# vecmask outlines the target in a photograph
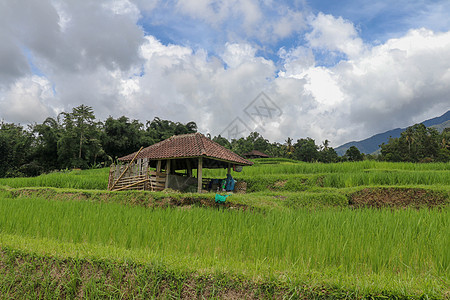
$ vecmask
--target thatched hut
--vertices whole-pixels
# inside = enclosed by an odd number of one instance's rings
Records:
[[[157,191],[166,188],[179,189],[196,184],[197,188],[197,192],[202,192],[208,180],[203,179],[202,169],[216,169],[218,168],[227,169],[227,174],[230,174],[232,168],[246,166],[250,166],[254,163],[243,158],[231,151],[209,139],[200,133],[189,134],[174,136],[136,152],[120,158],[119,161],[125,163],[122,165],[112,165],[109,178],[108,190],[137,189]],[[196,178],[192,175],[195,168],[197,171]]]
[[[252,150],[252,151],[242,154],[245,158],[269,158],[269,155],[266,154],[260,151],[256,150]]]

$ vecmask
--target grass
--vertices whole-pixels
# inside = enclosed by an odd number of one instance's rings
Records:
[[[450,205],[450,164],[436,163],[427,164],[389,163],[369,161],[331,164],[311,164],[284,159],[255,160],[255,165],[232,175],[248,183],[247,194],[235,194],[227,200],[229,207],[252,209],[206,209],[201,207],[214,207],[214,193],[200,194],[184,194],[169,192],[106,192],[108,169],[60,172],[29,178],[0,178],[0,293],[11,298],[33,297],[33,285],[41,298],[68,297],[149,297],[223,297],[259,298],[264,297],[325,298],[444,298],[450,296]],[[419,194],[422,201],[438,199],[442,204],[436,208],[425,208],[419,203],[414,208],[390,209],[348,208],[352,195],[391,195],[395,189],[393,197]],[[54,264],[65,270],[63,278],[40,275],[43,269],[55,270]],[[205,170],[205,177],[224,178],[226,170]],[[139,273],[152,274],[147,284]],[[21,294],[14,285],[26,291]],[[25,268],[17,261],[25,261]],[[122,274],[112,278],[109,274]],[[130,282],[121,281],[126,277]]]
[[[249,192],[263,191],[278,181],[287,181],[288,185],[280,187],[272,187],[276,190],[294,191],[302,191],[310,187],[326,187],[339,188],[378,185],[434,185],[447,186],[450,181],[450,163],[437,163],[423,164],[379,162],[373,161],[351,162],[329,164],[300,162],[284,159],[256,159],[253,167],[244,167],[242,173],[232,172],[235,179],[247,181]],[[52,173],[30,178],[0,178],[0,186],[8,186],[13,188],[30,187],[48,187],[99,190],[107,190],[108,168],[101,169],[80,171],[76,170]],[[221,178],[226,176],[226,170],[204,169],[204,177],[210,177]]]
[[[83,170],[78,170],[55,172],[34,177],[10,178],[0,178],[0,186],[7,186],[15,188],[26,187],[52,187],[61,188],[84,189],[105,190],[107,189],[109,169],[107,167],[102,169]]]
[[[338,283],[349,289],[359,288],[364,292],[388,290],[397,293],[404,289],[414,294],[436,295],[444,292],[449,283],[450,253],[447,246],[450,242],[450,219],[449,210],[410,209],[393,211],[365,209],[353,211],[345,209],[325,209],[314,213],[304,208],[288,213],[274,211],[263,213],[246,213],[238,211],[222,211],[193,208],[189,210],[173,209],[158,209],[150,210],[140,207],[130,207],[113,204],[51,201],[38,198],[3,198],[0,202],[0,226],[2,234],[55,241],[83,246],[89,249],[92,245],[146,254],[151,259],[147,263],[157,260],[179,268],[241,274],[256,280],[260,278],[287,277],[305,280],[312,276],[314,281],[332,282]],[[403,279],[396,286],[392,285],[391,278]]]
[[[168,270],[164,265],[145,265],[128,262],[120,263],[106,260],[71,258],[57,258],[32,254],[7,248],[3,248],[0,252],[0,264],[8,268],[0,268],[0,295],[4,298],[15,299],[19,298],[42,299],[71,299],[75,298],[92,299],[106,298],[135,299],[176,298],[227,298],[238,295],[243,298],[253,295],[265,298],[273,297],[277,293],[287,293],[295,297],[300,296],[298,291],[283,291],[282,287],[269,283],[254,284],[234,279],[230,279],[220,274],[211,276],[199,276],[192,273],[178,270]],[[305,290],[300,292],[306,296]]]
[[[372,161],[349,162],[325,164],[323,163],[309,163],[298,161],[290,161],[275,159],[254,159],[255,164],[251,167],[244,167],[242,172],[237,174],[245,176],[258,175],[285,174],[311,174],[334,173],[350,173],[374,170],[397,171],[434,171],[438,170],[445,171],[450,171],[450,163],[433,163],[425,164],[403,163],[382,162]],[[220,172],[223,176],[224,171],[210,170],[204,170],[206,178],[211,174],[215,175]]]

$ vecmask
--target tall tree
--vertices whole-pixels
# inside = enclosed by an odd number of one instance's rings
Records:
[[[0,177],[6,177],[34,175],[34,171],[30,169],[29,164],[31,160],[32,150],[34,139],[31,130],[25,130],[22,126],[11,123],[2,123],[0,125]]]
[[[318,160],[321,162],[328,163],[337,162],[339,159],[339,157],[336,151],[331,147],[329,147],[329,141],[327,140],[325,140],[321,146],[319,148],[319,155]]]
[[[416,124],[404,130],[399,138],[390,139],[388,143],[381,145],[381,154],[383,159],[389,161],[400,161],[423,162],[443,159],[440,155],[442,147],[442,134],[439,135],[438,131],[433,128],[428,128],[421,124]]]
[[[213,141],[224,147],[228,149],[231,149],[231,144],[227,139],[223,137],[219,134],[219,135],[212,138]]]
[[[362,155],[360,151],[356,146],[352,146],[346,151],[345,156],[349,161],[359,161],[363,160],[363,153]]]
[[[316,145],[314,140],[308,137],[305,139],[300,139],[293,145],[294,149],[294,157],[295,159],[307,162],[312,162],[317,160],[319,155],[318,148],[318,146]]]
[[[102,152],[101,145],[99,141],[101,123],[95,121],[95,116],[91,107],[85,105],[81,105],[72,109],[72,113],[62,113],[63,117],[62,125],[64,129],[58,142],[58,156],[59,162],[62,167],[74,167],[85,168],[94,163],[98,155]]]
[[[136,120],[130,121],[127,117],[123,116],[117,119],[109,117],[105,122],[101,139],[104,151],[112,158],[116,158],[124,156],[137,150],[142,146],[148,146],[147,141],[144,141],[144,135],[143,124]]]
[[[58,121],[53,118],[48,117],[42,124],[37,124],[33,126],[33,131],[36,136],[36,143],[35,147],[34,156],[35,160],[46,170],[57,169],[58,167],[57,160],[58,162],[58,141],[61,135],[61,127]]]
[[[88,140],[87,135],[93,134],[95,131],[95,118],[94,113],[92,107],[82,104],[79,106],[74,108],[72,113],[72,117],[74,121],[75,125],[75,129],[79,138],[79,149],[78,158],[81,159],[82,157],[82,150],[83,146]]]
[[[286,157],[291,158],[292,158],[294,152],[294,148],[292,144],[293,142],[292,138],[288,137],[286,141],[285,140],[286,153]]]
[[[177,123],[167,120],[163,120],[157,117],[155,117],[151,122],[147,120],[146,127],[146,137],[150,142],[155,143],[166,139],[174,135],[193,133],[197,132],[197,126],[195,122],[188,122],[187,124],[183,124],[178,122]]]

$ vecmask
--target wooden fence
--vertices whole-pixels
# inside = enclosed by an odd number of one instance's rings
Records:
[[[131,190],[141,190],[160,191],[165,188],[166,174],[163,172],[156,172],[149,169],[148,164],[148,159],[144,158],[133,161],[127,164],[115,164],[111,165],[109,174],[108,185],[108,190],[112,191]]]

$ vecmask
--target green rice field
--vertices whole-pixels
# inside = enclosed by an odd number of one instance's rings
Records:
[[[57,172],[33,178],[0,179],[0,294],[7,298],[218,298],[367,299],[448,299],[450,295],[450,164],[433,163],[429,164],[390,163],[368,161],[332,164],[305,163],[282,159],[260,159],[240,173],[231,174],[237,179],[248,183],[247,194],[233,194],[223,206],[214,204],[214,193],[186,194],[172,192],[106,192],[108,169]],[[224,177],[226,170],[206,170],[205,177]]]

